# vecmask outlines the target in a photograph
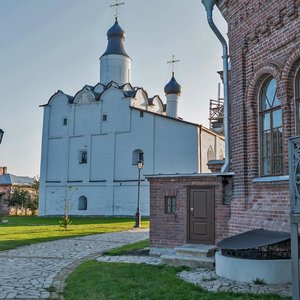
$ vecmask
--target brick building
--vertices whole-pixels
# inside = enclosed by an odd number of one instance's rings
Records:
[[[191,209],[194,205],[189,192],[194,185],[214,186],[215,195],[212,199],[214,208],[214,222],[195,225],[200,233],[208,230],[204,227],[214,226],[213,243],[225,237],[256,228],[283,231],[290,231],[289,212],[288,139],[300,132],[300,0],[218,0],[218,7],[228,24],[228,33],[231,65],[230,98],[230,130],[231,136],[230,173],[215,175],[219,180],[212,180],[210,176],[199,175],[197,184],[191,176],[180,179],[176,177],[165,178],[157,176],[150,177],[151,187],[151,201],[153,205],[151,213],[151,247],[167,247],[181,244],[189,241],[194,242],[189,231],[184,232],[185,236],[182,240],[175,233],[173,242],[167,229],[178,224],[174,216],[173,224],[169,220],[157,227],[167,210],[156,212],[157,203],[166,201],[169,187],[182,193],[185,188],[185,205],[176,195],[176,216],[182,209],[188,213],[183,217],[181,231],[191,227]],[[226,186],[231,182],[230,175],[233,181],[231,198],[228,202],[228,192]],[[217,206],[222,205],[223,214],[218,213]],[[220,190],[223,194],[223,201],[218,200]],[[199,233],[199,243],[205,242]],[[217,229],[221,224],[223,230]],[[208,197],[205,203],[209,204]]]

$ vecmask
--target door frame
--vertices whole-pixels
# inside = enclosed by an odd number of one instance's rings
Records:
[[[194,186],[188,186],[187,189],[187,235],[186,237],[187,243],[195,244],[215,244],[215,198],[215,187],[214,185],[210,186],[205,185],[203,186],[196,185]],[[199,241],[199,242],[191,240],[190,237],[190,202],[191,190],[193,189],[211,189],[213,194],[213,201],[212,206],[213,204],[212,210],[213,208],[212,218],[213,232],[212,237],[213,235],[213,240],[211,243],[209,242],[203,242]]]

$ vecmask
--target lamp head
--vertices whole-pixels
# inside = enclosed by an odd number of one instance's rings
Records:
[[[137,167],[139,171],[140,170],[143,168],[143,161],[139,160],[137,163]]]

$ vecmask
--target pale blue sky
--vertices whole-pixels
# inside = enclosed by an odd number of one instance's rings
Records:
[[[0,148],[0,166],[7,166],[10,174],[35,176],[39,173],[42,123],[43,109],[38,106],[47,103],[48,99],[59,89],[72,96],[86,84],[95,85],[99,80],[99,57],[105,51],[107,43],[106,32],[114,23],[114,10],[109,7],[115,0],[0,0],[0,87],[1,91],[0,104],[0,127],[6,132]],[[120,24],[126,33],[125,49],[132,59],[132,85],[143,87],[151,97],[158,93],[165,102],[163,88],[170,78],[170,65],[165,63],[174,53],[181,61],[177,67],[175,75],[183,90],[180,100],[179,115],[187,120],[208,126],[209,99],[217,97],[217,85],[220,80],[216,72],[222,68],[221,45],[207,25],[205,11],[200,0],[125,0],[126,4],[120,7]],[[215,8],[216,23],[226,34],[226,23]]]

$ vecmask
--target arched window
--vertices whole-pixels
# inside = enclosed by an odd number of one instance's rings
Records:
[[[78,202],[78,210],[87,210],[87,197],[85,196],[80,196]]]
[[[138,161],[143,161],[144,163],[144,153],[141,149],[137,149],[133,151],[132,154],[132,165],[136,165]]]
[[[215,158],[214,150],[213,149],[211,145],[210,145],[207,152],[207,161],[214,160]]]
[[[275,79],[269,77],[264,83],[261,91],[260,100],[260,143],[261,165],[261,176],[268,176],[279,175],[283,173],[283,140],[282,117],[281,103],[277,96],[277,84]]]
[[[296,132],[298,136],[300,133],[300,68],[299,68],[296,76],[295,83],[295,95],[296,113]]]

